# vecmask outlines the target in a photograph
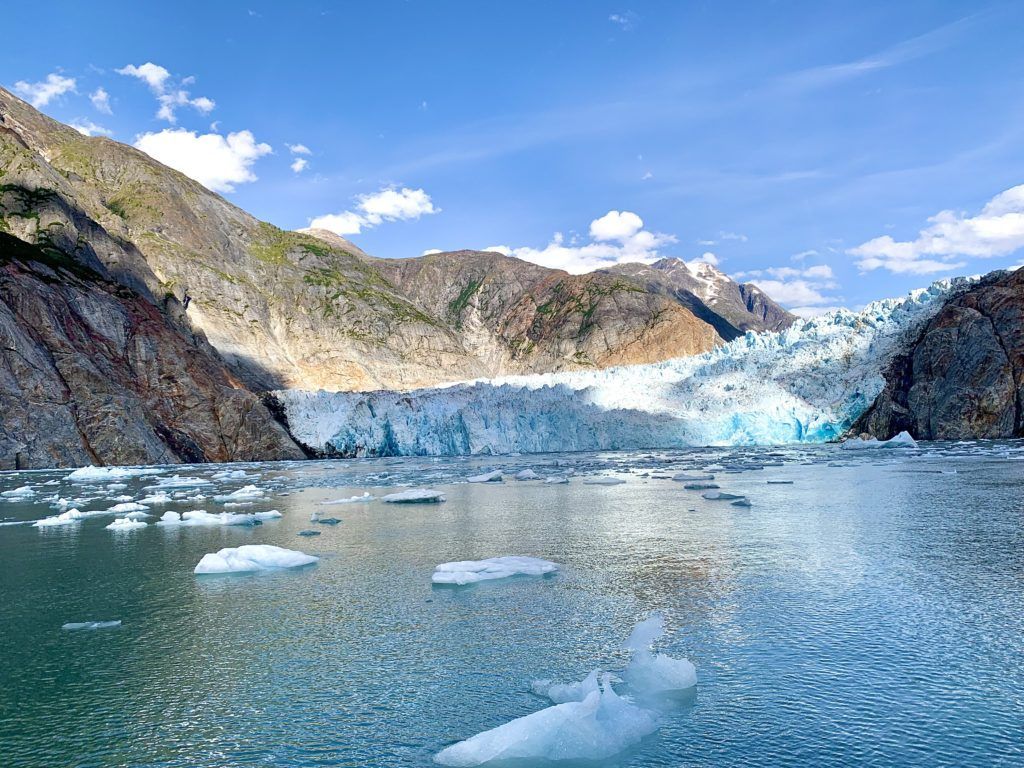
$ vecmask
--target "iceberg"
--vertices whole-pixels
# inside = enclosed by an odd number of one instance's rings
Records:
[[[470,483],[480,483],[503,482],[503,473],[499,470],[489,472],[467,477],[466,481]]]
[[[256,486],[250,484],[227,494],[216,495],[213,497],[215,502],[232,502],[259,499],[265,495],[264,491]]]
[[[36,492],[30,485],[25,485],[17,488],[0,493],[1,496],[13,501],[34,496]]]
[[[44,527],[58,526],[77,523],[89,516],[74,508],[72,508],[58,515],[48,517],[35,521],[32,525],[39,528]]]
[[[71,482],[98,482],[129,478],[147,475],[161,474],[165,470],[157,468],[135,467],[121,467],[117,466],[111,467],[86,466],[75,470],[68,474],[65,479]]]
[[[541,478],[534,470],[530,469],[525,469],[515,474],[515,479],[519,481],[530,480],[536,480]]]
[[[465,585],[488,580],[501,579],[519,575],[532,576],[539,576],[557,571],[559,567],[556,563],[537,558],[522,556],[504,556],[475,561],[459,561],[440,564],[435,569],[432,579],[433,584],[458,585]]]
[[[431,489],[415,488],[407,490],[385,495],[381,497],[381,501],[388,503],[438,503],[446,501],[445,496],[439,492]]]
[[[581,701],[572,701],[552,706],[484,732],[448,747],[437,754],[434,759],[440,765],[464,767],[484,765],[501,761],[537,761],[600,760],[612,757],[637,743],[657,729],[657,719],[654,714],[617,695],[612,688],[609,677],[605,675],[598,690],[592,691]]]
[[[245,514],[224,512],[216,514],[210,513],[204,510],[193,510],[180,514],[173,511],[167,511],[155,525],[162,526],[183,526],[188,527],[211,526],[233,526],[258,525],[262,524],[262,519],[256,514]],[[279,513],[268,518],[279,517]]]
[[[109,620],[107,621],[100,621],[78,622],[66,623],[61,626],[62,630],[72,631],[83,630],[90,630],[121,627],[122,620]]]
[[[355,503],[364,503],[372,501],[376,498],[369,493],[365,492],[361,495],[356,495],[346,498],[341,498],[330,500],[321,501],[320,505],[333,505]]]
[[[195,567],[194,573],[200,575],[235,573],[246,573],[269,570],[294,568],[317,563],[320,558],[297,551],[271,545],[244,545],[236,548],[224,548],[215,553],[206,554]]]
[[[917,448],[917,443],[911,435],[905,431],[901,431],[899,434],[888,440],[883,441],[873,437],[867,439],[853,438],[844,441],[840,444],[840,448],[844,450],[857,450],[887,448]]]
[[[633,652],[630,662],[623,674],[623,679],[634,693],[645,696],[681,691],[694,687],[697,681],[695,666],[686,659],[678,659],[662,654],[654,653],[651,648],[654,642],[663,636],[665,631],[664,619],[661,613],[655,612],[647,619],[636,625],[623,647]]]
[[[599,683],[602,672],[598,668],[590,673],[581,681],[567,684],[557,683],[547,679],[532,681],[531,686],[531,691],[536,694],[550,699],[553,703],[558,704],[574,701],[583,701],[589,694],[600,690]]]
[[[125,517],[116,519],[106,526],[106,529],[117,531],[128,531],[146,527],[147,523],[143,521],[134,519],[129,517]]]
[[[840,438],[883,390],[885,368],[903,345],[938,310],[949,293],[972,284],[968,279],[936,283],[905,297],[874,302],[857,313],[841,309],[815,318],[798,320],[788,329],[775,333],[749,333],[701,355],[673,359],[654,364],[473,381],[407,392],[312,392],[288,390],[277,391],[293,433],[299,440],[328,454],[345,456],[497,454],[671,448],[705,445],[741,445],[825,442]]]
[[[120,503],[106,510],[107,513],[120,514],[135,512],[143,512],[148,510],[149,508],[141,503],[129,502]]]
[[[552,476],[545,479],[546,484],[569,484],[569,477],[565,475],[560,475],[558,476]]]
[[[622,484],[626,482],[625,479],[607,476],[597,476],[595,477],[588,477],[583,480],[583,484],[590,485],[601,485],[608,486]]]

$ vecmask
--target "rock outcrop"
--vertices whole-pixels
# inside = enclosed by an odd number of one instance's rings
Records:
[[[919,440],[1020,437],[1024,432],[1021,409],[1024,383],[1024,269],[1011,272],[994,273],[948,301],[893,362],[885,376],[885,389],[853,427],[853,433],[867,432],[880,438],[887,438],[905,430]]]
[[[303,458],[301,451],[255,395],[245,389],[201,339],[186,334],[149,300],[52,248],[42,249],[0,232],[0,469],[97,464],[130,464]]]

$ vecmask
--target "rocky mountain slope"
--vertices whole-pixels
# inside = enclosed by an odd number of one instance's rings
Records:
[[[1024,271],[993,273],[964,292],[950,299],[892,363],[885,374],[885,388],[854,426],[853,432],[867,432],[885,439],[905,429],[918,439],[954,439],[1020,437],[1024,432]]]
[[[583,369],[611,364],[646,362],[704,351],[732,333],[708,327],[699,302],[648,289],[625,275],[573,276],[493,254],[461,252],[399,262],[373,259],[343,239],[323,232],[286,232],[258,220],[188,178],[131,147],[100,137],[88,137],[43,115],[0,88],[0,227],[29,242],[51,245],[92,268],[104,266],[111,278],[133,288],[174,316],[185,316],[189,327],[202,332],[242,381],[255,390],[289,386],[337,390],[404,389],[454,380],[511,373]]]
[[[144,296],[50,247],[39,248],[0,232],[0,469],[60,466],[302,458],[303,454],[261,402],[235,379],[202,338],[187,334]]]
[[[626,276],[650,292],[671,297],[713,327],[722,339],[729,341],[749,331],[761,332],[782,330],[792,325],[796,318],[751,283],[738,284],[711,264],[696,262],[685,262],[676,258],[665,258],[651,264],[629,263],[615,265],[606,271],[611,274]]]

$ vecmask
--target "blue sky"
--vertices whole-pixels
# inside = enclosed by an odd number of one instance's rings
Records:
[[[508,2],[267,3],[253,1],[166,4],[50,2],[43,21],[30,3],[5,8],[7,33],[0,57],[0,81],[58,119],[134,144],[196,176],[260,218],[291,229],[319,218],[377,256],[402,257],[437,249],[501,247],[525,258],[578,271],[620,259],[651,259],[661,255],[716,261],[721,270],[756,281],[789,306],[810,314],[835,305],[854,307],[945,277],[1016,265],[1024,242],[1024,174],[1024,3],[913,2]]]

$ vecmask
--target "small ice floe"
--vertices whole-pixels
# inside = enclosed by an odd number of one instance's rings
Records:
[[[211,485],[211,481],[204,478],[192,476],[182,476],[177,474],[173,476],[157,479],[157,487],[164,488],[184,488]]]
[[[172,503],[173,499],[169,494],[162,492],[156,492],[144,497],[139,500],[139,504],[156,505],[162,505]]]
[[[536,480],[541,478],[534,470],[530,469],[525,469],[515,474],[515,479],[519,481],[532,480]]]
[[[156,525],[161,526],[183,526],[188,527],[211,526],[246,526],[261,525],[263,521],[254,514],[246,514],[222,512],[217,514],[210,513],[204,510],[193,510],[180,514],[173,511],[165,512]]]
[[[331,526],[340,524],[342,521],[341,519],[333,517],[329,517],[325,518],[318,518],[314,521],[322,525],[329,525]]]
[[[686,690],[696,685],[697,680],[695,666],[687,659],[677,659],[663,654],[653,653],[651,646],[665,634],[664,618],[660,612],[653,612],[649,618],[637,624],[623,646],[624,650],[631,650],[633,654],[630,662],[622,676],[633,693],[640,695],[647,695]]]
[[[750,500],[744,497],[742,497],[731,502],[731,506],[742,507],[752,507]]]
[[[381,501],[388,503],[440,503],[446,500],[444,495],[434,489],[414,488],[407,490],[385,495],[381,497]]]
[[[116,483],[111,483],[106,486],[106,490],[112,492],[123,490],[128,487],[126,483],[120,482],[114,482]]]
[[[245,501],[243,502],[226,502],[222,505],[226,508],[242,508],[254,506],[254,502],[250,501]]]
[[[148,527],[145,521],[134,519],[130,517],[125,517],[116,519],[106,526],[106,529],[116,531],[128,531]]]
[[[634,745],[657,729],[657,719],[654,714],[617,695],[611,687],[610,676],[606,675],[599,681],[599,690],[592,691],[582,700],[557,704],[484,732],[448,747],[437,754],[433,760],[442,765],[467,767],[507,761],[526,761],[601,760],[609,758]]]
[[[684,489],[689,490],[701,491],[708,490],[712,490],[720,488],[718,484],[711,482],[694,482],[684,484]]]
[[[39,528],[66,525],[79,523],[88,516],[77,509],[73,508],[58,515],[44,518],[36,521],[32,523],[33,527]]]
[[[541,576],[559,570],[558,564],[538,558],[523,556],[504,556],[475,561],[459,561],[440,564],[435,569],[432,579],[433,584],[462,585],[476,583],[482,581],[507,578],[519,575],[528,576]]]
[[[334,505],[356,503],[364,503],[372,501],[376,498],[369,493],[365,492],[361,495],[354,495],[350,497],[321,501],[320,505]]]
[[[118,466],[110,467],[86,466],[75,470],[68,474],[65,479],[71,482],[99,482],[123,479],[139,476],[161,474],[164,470],[157,468],[133,467],[122,467]]]
[[[124,502],[111,507],[106,510],[107,513],[117,514],[121,514],[133,512],[143,512],[148,510],[149,508],[141,503],[131,502]]]
[[[672,480],[677,482],[692,483],[701,483],[714,481],[716,477],[712,474],[698,474],[678,473],[672,477]]]
[[[480,474],[467,477],[466,481],[470,483],[478,483],[503,482],[503,474],[501,470],[495,470],[490,472]]]
[[[882,440],[872,437],[866,439],[862,438],[852,438],[845,441],[840,444],[840,448],[844,450],[856,450],[886,448],[918,448],[917,443],[908,432],[902,430],[899,434],[888,440]]]
[[[240,470],[226,470],[215,473],[211,475],[211,478],[216,480],[233,479],[245,479],[251,477],[245,470],[238,469]]]
[[[276,519],[283,517],[282,513],[276,509],[262,512],[253,513],[253,516],[258,520],[262,521]]]
[[[34,496],[37,492],[29,485],[25,485],[17,488],[0,493],[1,496],[10,501],[16,501]]]
[[[556,476],[552,476],[545,479],[546,484],[569,484],[569,477],[565,475],[558,475]]]
[[[195,567],[194,573],[200,575],[209,574],[246,573],[269,570],[294,568],[317,563],[320,558],[297,551],[271,545],[244,545],[236,548],[224,548],[215,553],[206,554]]]
[[[60,629],[70,631],[103,629],[120,627],[122,624],[122,620],[110,620],[108,621],[97,621],[64,623]]]
[[[592,485],[599,485],[608,486],[622,484],[626,482],[624,479],[610,476],[594,476],[583,479],[583,484]]]
[[[320,531],[308,529],[298,531],[297,536],[310,537],[322,535]]]
[[[735,494],[717,490],[710,490],[701,494],[703,499],[710,500],[736,500],[744,498],[741,494]]]
[[[247,485],[228,494],[215,495],[213,498],[217,502],[232,502],[257,499],[261,498],[266,494],[263,490],[254,485]]]

